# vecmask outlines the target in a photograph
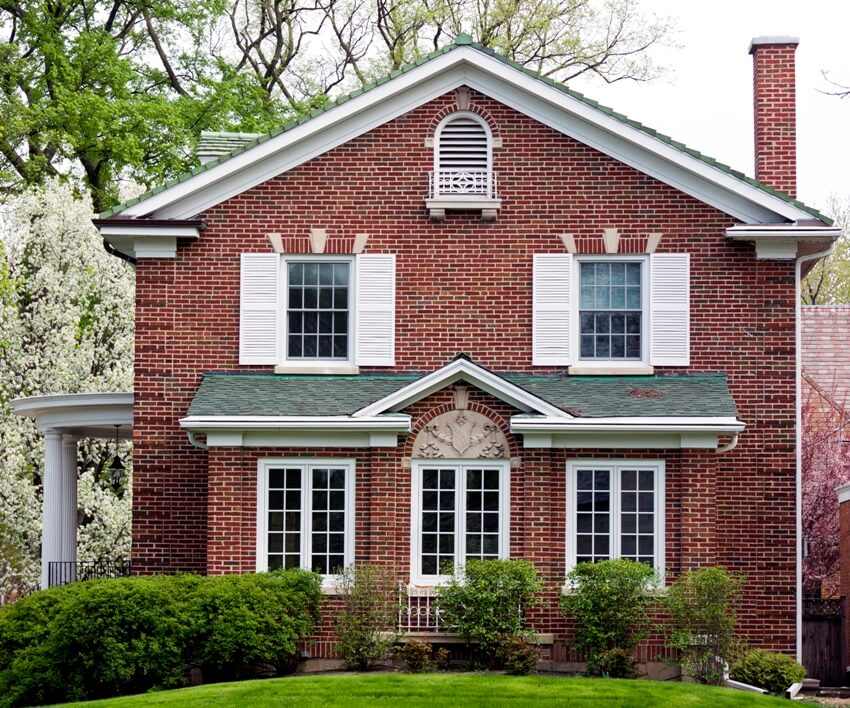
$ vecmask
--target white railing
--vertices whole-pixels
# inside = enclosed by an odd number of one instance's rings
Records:
[[[441,631],[440,620],[440,613],[437,603],[437,595],[435,589],[431,587],[417,587],[400,587],[399,619],[398,630],[404,633],[431,633]]]
[[[493,199],[497,198],[497,182],[496,173],[488,171],[470,171],[441,170],[429,173],[429,190],[431,199],[436,199],[448,196],[477,196],[482,198]]]

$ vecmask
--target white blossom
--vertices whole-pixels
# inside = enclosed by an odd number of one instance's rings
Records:
[[[0,219],[0,555],[0,600],[31,590],[38,582],[40,558],[41,481],[43,472],[43,438],[31,420],[14,416],[9,403],[14,398],[54,393],[126,391],[132,390],[134,274],[129,265],[105,251],[100,235],[91,223],[92,213],[89,199],[76,197],[70,186],[54,181],[7,201]],[[111,559],[127,554],[130,535],[129,476],[115,488],[104,472],[113,456],[115,442],[83,439],[79,445],[79,560]]]

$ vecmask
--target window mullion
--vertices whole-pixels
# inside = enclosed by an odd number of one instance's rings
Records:
[[[620,480],[621,478],[621,467],[617,465],[611,467],[611,489],[610,512],[612,516],[610,522],[610,526],[612,534],[610,552],[611,550],[611,558],[621,558],[621,515],[620,510],[621,488]]]
[[[311,521],[312,513],[312,485],[310,484],[311,468],[310,464],[302,467],[301,525],[302,543],[301,541],[302,560],[301,567],[310,571],[311,565],[312,541],[311,535],[312,525]]]
[[[466,507],[466,465],[458,465],[456,475],[455,522],[455,570],[466,564],[466,525],[465,521]]]

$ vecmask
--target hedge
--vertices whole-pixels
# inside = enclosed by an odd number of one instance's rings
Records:
[[[316,621],[321,597],[319,577],[298,569],[268,573],[201,578],[193,575],[156,576],[82,582],[38,592],[0,610],[0,706],[30,705],[99,698],[185,684],[189,668],[200,667],[206,680],[228,680],[261,673],[281,673],[295,663],[297,641],[310,633]]]

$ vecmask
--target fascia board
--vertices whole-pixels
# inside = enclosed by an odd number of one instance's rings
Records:
[[[726,236],[732,240],[749,241],[756,239],[778,239],[813,240],[819,241],[826,240],[836,241],[841,235],[841,229],[836,227],[787,225],[738,225],[726,229]]]
[[[555,419],[570,418],[569,414],[500,377],[468,361],[459,359],[431,373],[395,392],[353,413],[354,417],[374,416],[385,411],[402,408],[462,379],[501,400],[521,410],[534,410]]]
[[[161,238],[198,239],[201,230],[197,227],[181,225],[165,226],[151,226],[141,222],[126,224],[102,224],[97,227],[102,236],[107,237],[111,236],[141,238]]]
[[[511,420],[511,433],[550,433],[580,431],[689,432],[707,432],[740,433],[746,428],[745,424],[733,418],[717,417],[694,418],[688,417],[677,418],[641,417],[606,418],[576,418],[567,421],[541,418],[535,419],[515,415]]]
[[[619,120],[480,51],[462,47],[434,59],[261,144],[216,166],[122,211],[121,217],[152,215],[161,218],[187,218],[344,143],[459,86],[465,84],[529,116],[741,220],[754,223],[776,222],[777,217],[793,221],[812,218],[810,214]]]
[[[364,419],[356,419],[346,416],[189,416],[179,420],[180,426],[184,429],[201,432],[211,430],[317,430],[326,431],[337,430],[386,431],[409,432],[411,428],[410,416],[400,416],[392,419],[371,417]]]

